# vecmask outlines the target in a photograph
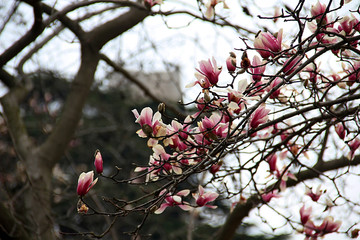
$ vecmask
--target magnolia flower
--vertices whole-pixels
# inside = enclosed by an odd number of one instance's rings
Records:
[[[191,192],[188,190],[182,190],[177,193],[172,195],[168,193],[165,198],[165,202],[161,204],[159,208],[153,213],[157,214],[161,214],[167,207],[177,206],[186,211],[192,210],[191,209],[191,205],[190,207],[189,203],[183,201],[182,198],[182,197],[186,196]],[[164,193],[168,190],[165,189],[160,192],[160,196],[165,194]]]
[[[100,174],[103,172],[103,160],[101,154],[99,150],[96,150],[95,155],[95,159],[94,163],[95,167],[97,173]]]
[[[234,72],[236,69],[236,57],[235,53],[231,52],[230,51],[230,56],[227,58],[226,63],[227,68],[229,72]]]
[[[215,209],[218,206],[209,205],[206,203],[214,201],[219,195],[218,193],[213,192],[209,192],[205,193],[203,187],[199,185],[198,189],[198,193],[194,193],[192,194],[195,200],[197,205],[200,207],[204,206]]]
[[[305,194],[309,196],[314,202],[317,202],[321,195],[322,195],[323,191],[321,190],[320,189],[321,186],[319,185],[314,193],[312,190],[312,188],[310,188],[306,187]]]
[[[278,198],[282,197],[277,193],[277,190],[273,190],[273,191],[266,193],[262,194],[261,197],[263,201],[267,203],[270,202],[271,199],[274,198]]]
[[[218,81],[218,77],[222,70],[221,67],[218,67],[216,61],[214,57],[212,57],[212,63],[209,58],[208,61],[202,60],[199,63],[199,65],[200,69],[196,69],[199,73],[206,77],[212,85],[216,85]]]
[[[350,147],[350,152],[348,156],[348,157],[351,161],[354,157],[355,152],[360,146],[360,139],[356,138],[355,139],[348,143],[349,149]]]
[[[257,82],[261,80],[262,76],[262,75],[265,71],[266,67],[265,63],[261,61],[259,57],[255,55],[252,62],[250,70],[251,74],[252,72],[252,77],[253,81]]]
[[[306,209],[305,210],[305,205],[303,205],[300,210],[300,215],[301,223],[304,225],[309,221],[311,213],[312,213],[312,207],[310,207]]]
[[[260,106],[259,108],[255,110],[255,111],[252,115],[250,122],[250,127],[254,129],[255,128],[256,128],[261,124],[265,123],[268,119],[269,117],[268,115],[270,111],[269,109],[265,109],[265,107],[264,106]]]
[[[286,74],[284,75],[289,75],[295,71],[296,69],[301,63],[302,56],[296,56],[293,60],[292,57],[286,60],[283,65],[284,67],[283,72]]]
[[[222,166],[223,162],[223,161],[220,160],[218,163],[214,164],[210,167],[210,173],[212,173],[214,175],[219,171],[221,166]]]
[[[269,91],[269,92],[273,89],[278,85],[282,83],[282,80],[279,78],[277,77],[273,80],[272,80],[268,88],[267,87],[267,91]],[[274,99],[278,97],[279,97],[279,96],[281,92],[280,93],[280,88],[279,88],[273,92],[269,97],[270,99]]]
[[[271,153],[271,155],[267,157],[266,161],[268,162],[271,174],[272,173],[277,172],[278,170],[276,166],[277,159],[277,155],[273,153],[272,155]]]
[[[258,53],[264,58],[267,58],[271,56],[273,57],[275,52],[276,53],[281,51],[282,37],[283,31],[281,28],[278,33],[276,38],[270,33],[259,33],[259,35],[255,38],[254,43],[254,47],[257,48]]]
[[[248,84],[246,79],[240,79],[238,83],[238,89],[236,90],[232,89],[228,89],[228,98],[229,106],[228,104],[229,110],[238,110],[240,111],[243,107],[247,98],[243,94],[247,88]]]
[[[98,180],[98,178],[97,177],[94,181],[93,179],[94,173],[93,171],[90,171],[86,173],[84,172],[81,173],[78,180],[77,193],[79,196],[83,196],[95,185]]]
[[[326,216],[321,225],[316,228],[317,231],[320,232],[319,236],[322,236],[329,233],[336,232],[337,232],[340,227],[342,223],[341,221],[334,221],[334,218],[331,216]]]
[[[346,131],[344,127],[343,123],[339,123],[335,125],[335,130],[339,137],[344,140],[344,139],[346,135]]]
[[[323,15],[326,11],[326,6],[325,4],[321,4],[319,1],[314,5],[312,5],[311,10],[311,15],[314,17],[316,17],[316,21],[319,22],[321,19]],[[328,23],[328,21],[326,15],[325,15],[323,19],[324,23]]]
[[[206,8],[205,17],[208,19],[210,19],[214,17],[214,13],[215,13],[214,9],[217,4],[221,2],[223,3],[223,7],[226,9],[228,9],[229,8],[225,2],[225,0],[209,0],[206,5],[205,5],[207,9]]]
[[[347,16],[343,17],[339,22],[340,24],[338,27],[338,29],[341,35],[343,32],[343,35],[351,35],[353,34],[353,30],[357,30],[358,31],[360,30],[360,26],[359,21],[352,13],[351,16],[352,17]]]
[[[166,128],[162,122],[161,117],[161,112],[156,112],[153,116],[153,112],[151,108],[147,107],[143,109],[142,110],[140,116],[138,112],[135,108],[132,111],[136,119],[135,123],[136,122],[139,123],[141,127],[141,129],[137,131],[138,136],[144,138],[149,137],[148,144],[149,148],[157,144],[158,140],[156,139],[151,138],[154,137],[158,137],[156,138],[162,137],[166,135]]]

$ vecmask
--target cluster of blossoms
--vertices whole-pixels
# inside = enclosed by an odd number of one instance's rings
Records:
[[[305,235],[306,236],[305,240],[317,240],[317,239],[322,237],[327,234],[335,232],[337,232],[340,227],[342,223],[341,221],[334,221],[334,219],[332,216],[328,216],[324,218],[322,223],[319,225],[315,225],[313,221],[311,219],[312,208],[310,207],[306,209],[304,204],[304,206],[300,209],[300,216],[301,224],[303,225],[303,229],[302,231]]]

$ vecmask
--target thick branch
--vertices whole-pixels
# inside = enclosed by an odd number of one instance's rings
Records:
[[[242,223],[244,218],[248,216],[249,212],[254,208],[261,204],[262,202],[258,195],[253,195],[243,204],[238,204],[231,214],[228,217],[225,223],[221,228],[217,234],[216,239],[219,240],[230,240],[232,239],[237,228]],[[345,157],[325,162],[310,169],[301,172],[296,175],[298,181],[290,180],[287,181],[287,186],[290,187],[295,186],[300,183],[306,180],[313,179],[319,177],[323,173],[329,171],[334,170],[345,167],[359,165],[360,163],[360,155],[357,155],[351,162]]]
[[[92,49],[83,47],[82,49],[81,64],[78,72],[72,84],[70,93],[69,94],[64,105],[62,114],[59,121],[57,122],[53,131],[44,144],[38,149],[38,153],[44,162],[51,167],[60,159],[72,137],[77,127],[82,115],[82,110],[94,79],[94,75],[98,64],[99,58],[98,54],[92,51]]]
[[[132,28],[136,25],[142,21],[149,15],[149,11],[144,9],[136,8],[138,7],[133,7],[127,12],[108,22],[97,27],[89,33],[89,37],[88,39],[95,48],[96,49],[101,49],[106,43],[122,34],[123,33]]]
[[[13,143],[18,156],[24,160],[29,153],[31,149],[32,145],[25,126],[20,114],[20,108],[18,102],[18,100],[22,98],[27,92],[24,88],[14,88],[1,98],[0,102],[3,108],[3,114],[7,124]]]
[[[32,42],[41,34],[44,29],[44,25],[42,23],[42,9],[41,9],[39,1],[34,1],[32,7],[33,5],[34,15],[34,22],[32,27],[26,34],[13,44],[13,45],[0,55],[0,67],[4,66],[4,65],[14,57]]]

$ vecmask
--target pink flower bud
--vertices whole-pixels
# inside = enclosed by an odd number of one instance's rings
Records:
[[[236,57],[235,53],[231,52],[230,51],[230,55],[227,59],[226,62],[227,68],[229,72],[234,72],[236,69]]]
[[[335,127],[335,130],[339,137],[344,140],[344,139],[346,135],[346,131],[343,124],[342,123],[338,123]]]
[[[93,180],[94,172],[92,171],[90,171],[86,173],[84,172],[81,173],[78,180],[77,193],[80,196],[84,196],[96,183],[98,179]]]
[[[95,159],[94,163],[95,167],[97,173],[100,174],[103,172],[103,160],[101,154],[99,150],[96,150],[95,155]]]

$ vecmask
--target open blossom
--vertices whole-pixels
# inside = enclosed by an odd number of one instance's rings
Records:
[[[94,175],[94,171],[90,171],[86,173],[84,172],[81,173],[78,180],[77,193],[79,196],[83,196],[87,194],[87,193],[96,183],[98,179],[97,177],[94,181],[93,179]]]
[[[200,69],[196,69],[199,73],[206,77],[212,85],[216,85],[218,81],[219,75],[220,74],[222,70],[221,67],[218,67],[216,61],[214,57],[212,57],[212,63],[209,58],[206,62],[206,60],[201,60],[199,63],[199,65]]]
[[[306,188],[305,193],[307,195],[315,202],[317,202],[322,194],[324,192],[321,190],[320,189],[321,186],[319,185],[314,193],[312,190],[312,188]]]
[[[339,22],[340,24],[338,27],[338,29],[340,33],[345,33],[342,35],[348,35],[346,36],[352,35],[354,30],[358,31],[360,30],[360,26],[359,21],[352,13],[351,16],[352,17],[347,16],[343,17]]]
[[[318,1],[316,4],[311,6],[311,15],[314,17],[316,17],[316,21],[319,22],[321,19],[323,15],[326,11],[326,4],[322,4]],[[326,14],[323,19],[323,21],[325,24],[329,22],[328,21]]]
[[[191,205],[190,207],[189,203],[183,201],[182,198],[183,197],[187,196],[190,192],[189,190],[182,190],[175,194],[171,194],[169,193],[166,195],[164,200],[165,202],[161,204],[159,208],[153,213],[157,214],[161,214],[167,207],[177,206],[186,211],[192,210],[191,209]],[[164,193],[168,190],[165,189],[160,192],[160,196],[166,194]]]
[[[261,197],[263,201],[267,203],[270,202],[271,199],[274,198],[279,198],[280,196],[277,192],[277,190],[273,190],[273,191],[266,193],[262,194]]]
[[[268,115],[270,111],[269,109],[265,109],[265,107],[264,106],[260,106],[259,108],[255,110],[255,111],[252,115],[250,122],[250,127],[252,128],[256,128],[261,124],[265,123],[268,119],[269,117]]]
[[[306,209],[305,210],[305,205],[303,205],[300,209],[300,216],[301,222],[304,226],[310,219],[310,216],[312,212],[312,207],[310,207]]]
[[[281,51],[282,39],[283,30],[281,28],[277,34],[277,37],[275,37],[270,33],[264,33],[262,32],[255,38],[254,43],[254,47],[257,48],[257,52],[264,58],[268,58],[271,56],[273,57],[275,52],[276,53]]]
[[[215,12],[214,10],[216,5],[221,2],[223,3],[223,7],[226,9],[228,9],[229,8],[225,2],[225,0],[209,0],[206,5],[205,5],[207,9],[206,8],[205,16],[208,20],[209,19],[213,18]]]
[[[248,85],[248,84],[246,79],[240,79],[238,83],[238,88],[237,90],[233,89],[228,89],[228,95],[229,109],[234,111],[236,110],[240,111],[244,106],[246,97],[244,97],[243,93],[244,93]]]
[[[203,187],[199,185],[198,189],[198,193],[193,193],[193,197],[195,198],[196,204],[200,207],[204,206],[215,209],[218,206],[209,205],[206,203],[214,201],[219,195],[218,193],[213,192],[209,192],[205,193]]]
[[[158,137],[156,138],[162,137],[166,135],[166,128],[161,119],[161,112],[156,112],[153,116],[153,112],[151,108],[147,107],[143,109],[142,110],[140,116],[138,112],[135,108],[132,111],[136,119],[137,120],[135,122],[139,123],[141,127],[141,129],[137,131],[138,136],[144,138],[149,137],[148,144],[148,146],[153,146],[157,144],[157,139],[153,139],[152,137]]]
[[[97,173],[100,174],[103,172],[103,160],[101,154],[99,150],[96,150],[95,155],[95,159],[94,163],[95,167]]]
[[[349,149],[350,147],[350,152],[348,156],[349,159],[353,159],[354,157],[355,152],[360,146],[360,139],[356,138],[355,139],[348,143]]]
[[[320,237],[326,234],[330,233],[337,232],[340,227],[342,223],[341,221],[334,221],[334,218],[331,216],[326,216],[321,225],[316,228],[316,229],[319,233],[319,235]]]

